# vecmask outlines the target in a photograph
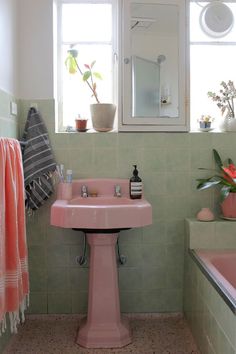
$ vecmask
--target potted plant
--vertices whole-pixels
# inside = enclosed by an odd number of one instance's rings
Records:
[[[215,162],[217,167],[218,167],[218,171],[215,171],[216,173],[208,178],[197,179],[198,183],[197,188],[199,190],[203,190],[209,188],[215,187],[216,186],[220,186],[221,206],[222,212],[225,218],[236,218],[236,167],[233,162],[229,157],[224,165],[218,152],[213,148],[213,153]],[[199,168],[202,170],[207,170],[209,169],[203,168]]]
[[[72,48],[67,51],[68,55],[65,62],[67,68],[70,74],[75,74],[79,72],[83,80],[87,85],[89,89],[92,93],[92,97],[95,97],[96,103],[90,105],[90,109],[91,113],[93,128],[97,131],[105,132],[113,130],[114,118],[115,118],[116,106],[110,103],[100,103],[97,92],[97,88],[96,79],[102,79],[102,75],[94,70],[94,66],[96,62],[95,60],[90,64],[83,64],[86,70],[82,71],[81,67],[80,67],[77,59],[78,55],[78,51]]]
[[[229,80],[228,83],[222,81],[220,85],[222,86],[222,88],[217,95],[215,92],[208,91],[208,97],[212,99],[215,102],[217,102],[217,105],[221,111],[221,113],[223,116],[226,112],[226,116],[223,124],[221,128],[226,131],[236,131],[236,120],[234,106],[234,100],[236,97],[236,90],[233,81]]]
[[[75,120],[75,124],[76,130],[80,132],[84,132],[87,131],[87,119],[83,118],[82,119],[80,115],[78,115],[78,116]]]
[[[201,129],[210,129],[211,127],[211,123],[213,122],[214,118],[213,118],[209,115],[202,115],[200,119],[198,120],[200,128]]]

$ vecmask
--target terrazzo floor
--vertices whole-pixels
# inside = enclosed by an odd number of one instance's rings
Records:
[[[79,315],[41,315],[27,316],[26,322],[19,328],[18,334],[12,338],[3,354],[86,354],[125,354],[129,353],[138,354],[200,354],[197,349],[190,331],[182,315],[178,314],[172,315],[155,315],[128,315],[132,331],[133,342],[125,347],[117,349],[86,349],[79,346],[75,343],[76,334],[82,317]]]

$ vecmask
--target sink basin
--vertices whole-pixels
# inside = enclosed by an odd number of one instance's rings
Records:
[[[85,179],[72,182],[72,194],[70,199],[63,199],[62,192],[62,188],[64,184],[59,184],[58,193],[58,198],[51,207],[51,225],[67,228],[90,229],[112,229],[135,228],[152,224],[152,215],[151,206],[144,198],[134,200],[129,198],[129,180],[125,179]],[[80,195],[81,188],[84,184],[88,187],[88,192],[92,191],[96,191],[98,197],[92,197],[82,198]],[[120,185],[121,189],[122,197],[114,197],[114,185]]]
[[[144,198],[135,200],[129,199],[129,180],[125,179],[86,179],[75,181],[71,184],[61,183],[58,189],[58,197],[51,209],[51,224],[58,227],[82,229],[85,232],[90,249],[89,289],[88,294],[88,315],[79,329],[77,343],[82,346],[88,348],[109,348],[122,347],[127,345],[132,342],[131,334],[128,322],[123,320],[121,316],[120,309],[117,268],[116,263],[116,253],[115,248],[119,230],[127,228],[135,228],[151,224],[152,222],[152,210],[151,206]],[[98,196],[84,198],[80,197],[81,187],[86,185],[89,192]],[[115,197],[114,192],[116,184],[121,187],[121,197]]]

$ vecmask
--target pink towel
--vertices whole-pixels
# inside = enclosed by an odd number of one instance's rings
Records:
[[[29,292],[28,261],[26,238],[25,217],[24,186],[23,170],[20,145],[17,140],[8,138],[0,138],[0,334],[5,331],[6,325],[6,312],[9,316],[12,334],[17,332],[17,325],[20,321],[24,322],[24,311],[27,305]]]

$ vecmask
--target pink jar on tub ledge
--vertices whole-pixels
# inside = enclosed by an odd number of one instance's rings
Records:
[[[208,208],[202,208],[197,214],[197,220],[202,221],[213,221],[215,218],[213,212]]]

